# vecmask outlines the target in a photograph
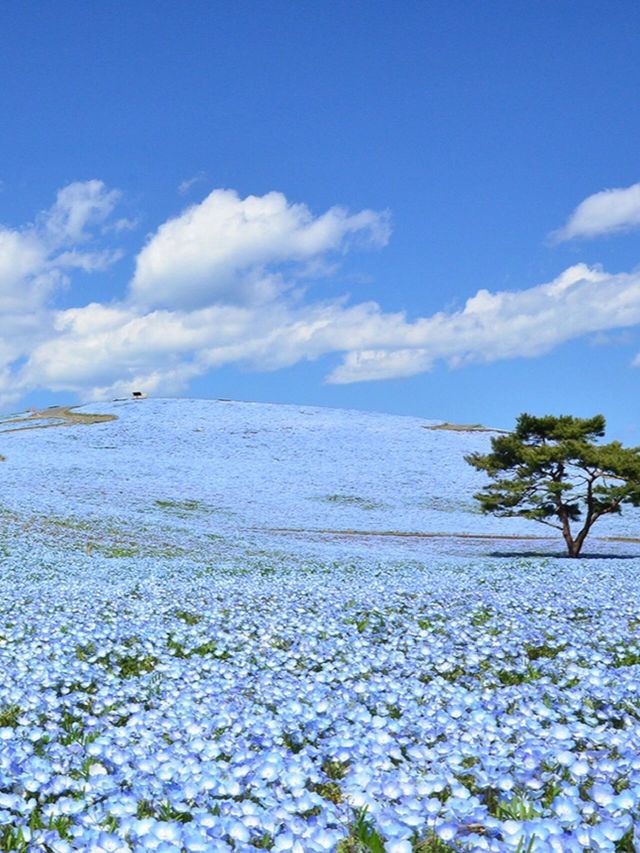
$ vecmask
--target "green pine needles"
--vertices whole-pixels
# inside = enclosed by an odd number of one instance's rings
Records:
[[[626,448],[616,441],[606,444],[595,443],[605,434],[605,418],[601,415],[586,419],[563,415],[538,417],[523,413],[517,420],[514,432],[491,438],[492,452],[488,454],[472,453],[464,458],[476,469],[486,472],[493,481],[475,496],[483,512],[500,516],[518,516],[534,520],[561,531],[570,557],[577,557],[594,523],[606,514],[620,513],[623,503],[640,507],[640,448]]]

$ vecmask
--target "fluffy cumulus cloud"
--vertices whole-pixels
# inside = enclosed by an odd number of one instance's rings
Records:
[[[433,358],[428,348],[414,347],[416,348],[382,349],[365,349],[348,352],[345,356],[341,365],[330,374],[327,381],[337,384],[346,384],[358,381],[368,381],[399,378],[412,376],[429,370],[433,362]]]
[[[194,308],[218,302],[242,304],[269,301],[287,286],[282,276],[270,273],[274,266],[297,265],[323,257],[329,253],[345,251],[349,241],[356,238],[374,245],[383,245],[390,234],[386,215],[366,210],[352,215],[337,206],[315,218],[304,204],[290,204],[281,193],[271,192],[261,197],[252,196],[242,199],[232,190],[215,190],[203,201],[162,225],[139,254],[131,287],[131,297],[135,302],[148,306],[178,308]],[[295,278],[295,268],[288,274]]]
[[[518,291],[479,291],[460,309],[412,319],[401,312],[387,313],[376,302],[306,299],[300,282],[312,273],[326,275],[349,248],[384,246],[390,233],[387,215],[368,210],[352,213],[336,207],[314,216],[306,206],[291,203],[279,193],[241,199],[236,193],[220,189],[159,227],[141,250],[124,300],[56,309],[56,294],[79,271],[97,273],[115,260],[118,249],[103,245],[104,235],[114,240],[118,195],[95,180],[63,189],[52,207],[23,229],[0,228],[0,319],[4,333],[0,339],[0,403],[36,388],[73,392],[85,397],[101,398],[128,393],[134,388],[159,393],[182,392],[193,378],[230,363],[258,370],[274,370],[335,353],[340,360],[326,380],[337,384],[408,377],[429,370],[438,359],[455,368],[470,363],[542,355],[566,340],[640,325],[640,273],[614,274],[578,263],[552,281]]]
[[[491,292],[482,290],[468,300],[461,311],[437,314],[406,325],[402,330],[403,341],[415,345],[410,349],[400,347],[350,352],[330,377],[330,381],[341,383],[414,374],[426,370],[437,359],[445,360],[452,368],[475,362],[487,362],[518,357],[532,357],[545,354],[561,343],[588,334],[640,324],[640,273],[612,275],[598,269],[579,264],[568,269],[553,281],[520,291]]]
[[[640,182],[626,188],[608,189],[594,194],[583,200],[573,212],[564,227],[553,233],[552,238],[556,241],[564,241],[576,238],[591,238],[615,232],[630,230],[640,227]]]
[[[108,221],[120,194],[108,190],[101,181],[75,182],[60,190],[54,204],[36,217],[34,222],[19,228],[0,225],[0,404],[19,396],[26,388],[15,370],[14,362],[29,358],[35,347],[55,334],[53,323],[56,293],[69,286],[73,274],[79,270],[88,273],[104,270],[120,257],[119,249],[102,247],[95,237],[95,230]]]

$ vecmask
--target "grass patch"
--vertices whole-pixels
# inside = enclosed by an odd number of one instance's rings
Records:
[[[473,501],[453,498],[441,495],[431,495],[411,504],[425,509],[439,512],[450,513],[465,512],[476,513],[480,512]]]
[[[354,495],[342,494],[331,494],[318,499],[324,502],[340,506],[351,507],[355,507],[360,509],[369,511],[383,508],[384,504],[375,500]]]
[[[114,545],[98,547],[103,556],[109,558],[132,558],[140,555],[140,550],[136,547],[132,546]]]
[[[18,717],[20,716],[21,710],[18,705],[13,704],[11,705],[6,705],[0,708],[0,727],[6,727],[15,728],[17,725]]]
[[[201,615],[193,613],[189,611],[178,609],[180,610],[176,610],[174,614],[176,618],[184,622],[188,625],[192,626],[198,624],[205,618]]]
[[[335,781],[342,780],[347,774],[349,766],[349,762],[343,762],[333,759],[325,759],[321,766],[322,770],[330,780]]]
[[[531,683],[538,680],[542,677],[542,673],[530,665],[524,672],[514,670],[502,669],[497,671],[496,675],[500,683],[505,686],[514,686],[521,685],[525,683]]]
[[[145,544],[144,550],[140,544],[134,542],[128,542],[124,543],[100,544],[101,543],[92,544],[91,550],[98,551],[104,558],[134,558],[142,556],[170,559],[175,559],[186,554],[186,550],[180,547],[168,544],[158,543]]]
[[[340,787],[334,780],[329,782],[315,783],[310,786],[312,790],[324,799],[328,800],[336,804],[343,802],[343,795]]]
[[[193,513],[207,513],[212,510],[207,504],[202,501],[194,499],[184,499],[180,500],[170,499],[158,499],[154,501],[154,505],[165,511],[180,517],[186,517]]]
[[[482,607],[475,611],[469,622],[475,627],[481,627],[487,624],[491,620],[493,613],[491,609],[487,607]]]
[[[138,677],[146,673],[152,672],[155,668],[158,662],[157,658],[151,655],[138,655],[132,654],[130,655],[122,655],[117,658],[113,667],[121,678]]]
[[[368,811],[366,807],[356,812],[356,817],[354,822],[350,829],[348,838],[341,842],[337,848],[337,853],[362,853],[368,851],[368,853],[385,853],[385,848],[383,840],[377,832],[372,822],[368,816]]]
[[[554,646],[547,644],[540,645],[525,645],[525,653],[530,661],[535,661],[541,659],[551,659],[556,658],[561,651],[566,647],[566,645]]]
[[[229,652],[225,650],[218,653],[218,648],[215,640],[208,640],[192,648],[186,648],[184,644],[175,639],[174,635],[170,634],[167,639],[167,647],[176,658],[183,659],[188,659],[197,656],[203,657],[208,656],[215,656],[221,660],[227,660],[231,656]]]

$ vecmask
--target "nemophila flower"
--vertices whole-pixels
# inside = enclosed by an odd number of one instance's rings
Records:
[[[624,790],[612,798],[609,803],[599,803],[602,805],[609,806],[609,811],[615,812],[629,812],[637,808],[640,800],[640,792],[637,788],[633,790]]]
[[[387,853],[412,853],[414,846],[410,840],[405,839],[403,840],[391,841],[386,844],[386,849]]]
[[[130,845],[114,834],[105,832],[101,832],[97,836],[91,848],[96,853],[123,853],[128,853],[131,849]]]
[[[592,846],[598,850],[615,850],[615,843],[620,840],[626,831],[626,828],[612,821],[603,821],[591,828],[590,833],[590,841]]]
[[[589,793],[594,802],[601,806],[606,807],[612,804],[616,797],[616,793],[614,789],[610,784],[601,783],[597,783],[592,786]],[[631,798],[631,804],[633,804],[633,798]]]
[[[457,828],[455,824],[444,822],[436,825],[436,833],[441,840],[445,842],[453,841],[457,834]]]
[[[556,797],[552,805],[553,810],[558,819],[563,826],[575,824],[581,818],[581,813],[579,799],[574,799],[567,796]]]
[[[44,848],[53,851],[53,853],[70,853],[73,849],[70,843],[59,837],[58,833],[53,831],[49,831],[42,834],[42,841]]]
[[[272,848],[277,853],[290,853],[305,853],[305,849],[300,841],[294,837],[292,833],[288,832],[282,832],[275,837]]]

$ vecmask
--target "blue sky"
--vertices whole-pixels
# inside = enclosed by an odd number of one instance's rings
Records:
[[[25,2],[2,8],[0,182],[0,410],[121,395],[137,387],[158,394],[282,401],[377,410],[508,426],[521,411],[607,415],[611,434],[640,445],[638,390],[640,379],[640,131],[637,3],[501,2],[232,2]]]

